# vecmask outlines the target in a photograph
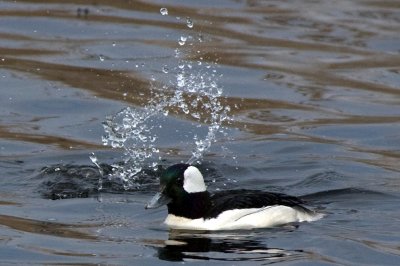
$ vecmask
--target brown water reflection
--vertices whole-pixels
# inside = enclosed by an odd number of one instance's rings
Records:
[[[136,106],[145,106],[152,95],[150,91],[150,82],[140,77],[134,73],[129,73],[125,71],[114,71],[84,67],[73,66],[69,66],[25,59],[7,58],[0,64],[2,67],[27,73],[39,76],[45,80],[61,82],[75,88],[85,89],[100,97],[127,102]],[[277,100],[261,99],[246,99],[234,97],[224,97],[221,101],[224,105],[235,106],[240,106],[240,109],[232,109],[231,115],[242,113],[248,110],[260,110],[277,108],[281,109],[308,110],[313,108],[309,106]],[[247,122],[233,121],[233,126],[259,134],[277,133],[279,131],[272,126],[257,123]],[[76,146],[80,147],[82,143],[67,143],[64,147]],[[121,91],[127,92],[133,96],[127,97],[123,96]],[[193,116],[182,114],[176,114],[194,120]],[[38,138],[32,135],[31,138],[24,138],[27,140],[33,141]],[[95,144],[87,144],[86,148],[95,147]],[[5,134],[4,137],[10,138],[11,134]],[[13,134],[14,138],[23,135]],[[190,108],[191,112],[199,110]],[[188,100],[194,97],[187,95]],[[20,54],[26,55],[24,50]],[[34,51],[29,49],[28,54]],[[14,54],[18,51],[13,49]]]
[[[82,228],[87,226],[82,225],[78,226],[51,222],[47,222],[28,219],[6,215],[0,215],[0,224],[21,232],[33,233],[38,234],[55,236],[59,237],[74,238],[88,240],[96,240],[96,237],[84,232],[80,232],[71,228]]]

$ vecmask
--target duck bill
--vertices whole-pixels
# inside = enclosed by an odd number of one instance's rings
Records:
[[[164,205],[168,204],[171,200],[170,198],[161,192],[158,192],[148,203],[145,207],[145,209],[150,209],[157,208]]]

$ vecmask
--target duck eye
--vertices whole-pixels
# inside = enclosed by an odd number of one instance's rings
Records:
[[[176,179],[176,183],[180,186],[183,186],[183,180],[184,182],[183,177],[179,177]]]

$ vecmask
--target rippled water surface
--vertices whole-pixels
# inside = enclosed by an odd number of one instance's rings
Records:
[[[400,1],[357,0],[317,1],[135,1],[39,1],[22,1],[0,1],[0,252],[1,264],[162,265],[170,261],[240,265],[291,264],[306,265],[399,265],[400,255]],[[166,209],[144,210],[144,205],[157,190],[157,178],[167,165],[188,160],[196,149],[196,142],[203,139],[212,120],[210,109],[189,103],[183,110],[170,105],[168,113],[157,115],[144,122],[157,137],[139,175],[125,180],[112,176],[113,168],[127,162],[127,150],[103,145],[105,133],[103,123],[128,106],[133,113],[146,111],[156,95],[169,95],[184,85],[178,77],[183,61],[185,74],[195,83],[215,82],[223,94],[214,99],[228,111],[229,119],[219,120],[215,141],[199,161],[210,190],[244,188],[277,191],[305,197],[313,207],[327,214],[325,218],[313,223],[271,229],[214,233],[169,231],[162,223]],[[196,97],[197,91],[191,91],[182,101]],[[93,164],[94,153],[100,168]]]

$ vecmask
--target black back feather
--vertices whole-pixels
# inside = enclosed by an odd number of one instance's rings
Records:
[[[218,192],[212,195],[210,199],[211,201],[211,206],[205,216],[207,218],[214,218],[218,216],[221,212],[234,209],[259,208],[276,205],[282,205],[291,207],[307,212],[311,211],[302,206],[303,201],[296,197],[280,193],[265,192],[261,191],[240,189],[242,190],[230,190],[226,191]]]

